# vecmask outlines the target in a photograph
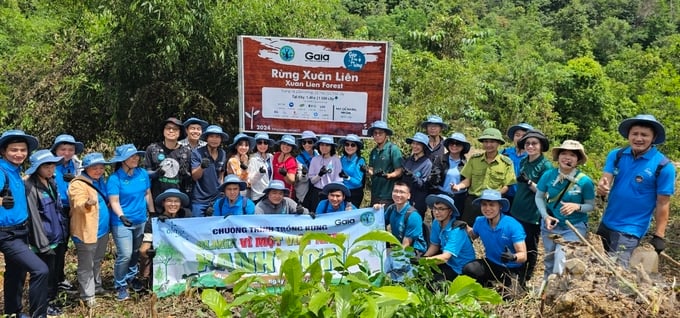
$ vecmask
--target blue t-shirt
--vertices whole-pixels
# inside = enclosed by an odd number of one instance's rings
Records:
[[[318,214],[330,213],[337,212],[341,212],[346,211],[347,205],[348,204],[353,208],[351,209],[356,209],[356,207],[350,202],[345,201],[341,202],[338,209],[334,209],[332,205],[327,199],[325,199],[320,202],[317,206],[315,213]]]
[[[5,186],[6,179],[9,183],[9,189],[14,199],[14,207],[11,209],[6,209],[0,205],[0,226],[5,227],[17,225],[21,224],[28,219],[28,210],[25,186],[20,174],[21,168],[10,163],[3,158],[0,158],[0,190]]]
[[[610,192],[606,209],[601,222],[610,229],[615,231],[633,235],[640,238],[647,232],[653,212],[656,207],[657,194],[673,196],[676,173],[673,163],[666,164],[659,174],[658,179],[655,175],[658,164],[663,160],[664,156],[657,148],[653,147],[637,159],[633,159],[630,147],[624,150],[618,163],[618,167],[614,167],[614,163],[618,149],[613,150],[608,154],[603,171],[614,175],[614,180],[610,187]]]
[[[447,158],[449,166],[448,170],[446,172],[445,178],[442,184],[438,187],[441,192],[452,194],[451,184],[457,184],[461,182],[461,174],[459,168],[462,159],[456,159],[458,160],[453,159],[447,154]],[[456,192],[456,194],[464,192],[467,190],[463,190]]]
[[[126,173],[123,168],[119,168],[109,177],[107,185],[107,192],[109,196],[118,196],[123,213],[133,224],[138,224],[145,223],[147,219],[147,203],[145,197],[146,193],[150,188],[150,181],[147,171],[141,168],[135,168],[131,176]],[[123,225],[119,218],[115,213],[111,213],[111,225],[116,226]]]
[[[73,160],[69,160],[66,165],[62,164],[58,164],[55,169],[55,180],[60,197],[61,201],[63,207],[69,207],[70,205],[67,192],[69,184],[63,178],[64,174],[70,173],[76,176],[77,174]]]
[[[520,172],[520,164],[522,159],[528,156],[526,151],[519,155],[518,156],[516,147],[512,146],[504,149],[501,153],[508,157],[512,160],[515,172],[515,176],[519,176]],[[508,190],[505,195],[510,197],[514,197],[516,190],[517,185],[513,184],[508,186]]]
[[[192,170],[199,167],[203,158],[210,158],[211,163],[207,168],[203,169],[203,173],[201,178],[195,181],[192,193],[192,202],[201,203],[209,203],[217,198],[219,194],[218,189],[221,183],[220,174],[224,171],[226,162],[226,154],[224,150],[220,148],[218,150],[217,160],[214,160],[209,154],[207,146],[200,147],[192,151],[191,160],[191,164]]]
[[[451,219],[442,230],[439,222],[435,220],[432,223],[432,230],[430,234],[430,238],[431,244],[440,246],[440,249],[444,252],[449,252],[452,256],[448,259],[447,264],[458,274],[462,274],[462,268],[468,263],[474,260],[476,256],[472,242],[467,234],[466,230],[459,228],[451,228],[456,219]]]
[[[213,205],[214,211],[214,216],[244,215],[253,215],[255,208],[253,201],[241,195],[239,195],[233,205],[230,205],[229,198],[223,197],[215,201]]]
[[[575,176],[576,183],[571,183],[566,179],[559,182],[555,182],[559,176],[559,169],[555,168],[544,173],[539,180],[536,186],[538,190],[547,193],[548,197],[547,208],[552,212],[553,216],[559,220],[563,225],[565,220],[569,220],[572,223],[588,222],[588,214],[584,212],[575,212],[566,217],[559,212],[563,202],[583,204],[587,200],[594,200],[595,195],[594,190],[594,185],[591,178],[579,171]],[[566,191],[559,202],[551,202],[557,199],[564,188],[570,184],[573,184]]]
[[[513,262],[503,263],[501,260],[501,255],[507,246],[515,254],[514,243],[524,243],[526,235],[522,226],[517,220],[510,216],[500,213],[500,219],[496,227],[492,229],[486,217],[480,216],[476,218],[473,227],[473,232],[480,237],[485,248],[486,258],[497,265],[501,266],[505,266],[509,268],[517,268],[522,266],[522,263]]]
[[[401,242],[405,236],[412,240],[412,247],[416,250],[422,252],[426,251],[427,248],[422,229],[422,219],[419,213],[414,209],[408,219],[408,223],[405,228],[404,219],[405,215],[411,206],[408,202],[407,202],[401,210],[397,211],[395,204],[390,205],[385,211],[385,219],[388,224],[390,224],[392,234]]]
[[[351,157],[343,155],[340,159],[343,171],[348,175],[349,179],[343,179],[343,182],[347,188],[351,190],[354,189],[362,188],[363,184],[364,172],[359,168],[362,166],[366,166],[366,163],[364,159],[355,154]]]

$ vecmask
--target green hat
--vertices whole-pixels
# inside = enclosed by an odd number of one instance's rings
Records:
[[[478,141],[482,142],[484,140],[493,140],[498,141],[501,145],[505,143],[502,134],[499,129],[493,128],[486,128],[482,133],[482,134],[479,138],[478,136]]]

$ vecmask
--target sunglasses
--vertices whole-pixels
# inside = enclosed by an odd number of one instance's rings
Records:
[[[314,144],[314,141],[312,140],[304,140],[303,139],[302,144]]]
[[[463,143],[452,141],[454,142],[450,142],[449,145],[452,146],[462,146],[463,144]]]
[[[357,144],[355,143],[351,143],[347,142],[349,143],[344,143],[344,146],[347,147],[357,147]]]
[[[260,145],[268,145],[269,143],[268,141],[264,140],[261,140],[257,141],[257,144]]]

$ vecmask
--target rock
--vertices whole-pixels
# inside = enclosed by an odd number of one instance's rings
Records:
[[[584,262],[578,259],[567,259],[565,263],[565,267],[568,272],[574,275],[579,276],[584,274],[586,269],[586,266]]]

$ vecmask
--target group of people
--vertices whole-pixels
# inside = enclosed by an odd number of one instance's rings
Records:
[[[150,218],[218,216],[289,213],[311,215],[351,210],[363,206],[365,185],[370,184],[370,206],[385,209],[386,224],[404,247],[411,247],[419,257],[436,259],[443,273],[437,279],[450,280],[464,273],[484,284],[496,278],[507,284],[513,277],[523,282],[531,278],[537,259],[538,241],[542,238],[545,251],[545,278],[552,273],[562,274],[565,256],[550,234],[560,234],[566,241],[577,239],[568,223],[585,235],[589,214],[594,208],[595,194],[610,198],[598,231],[606,248],[624,267],[648,228],[653,213],[657,224],[651,245],[663,251],[670,197],[674,192],[675,168],[655,146],[665,140],[665,128],[650,114],[623,120],[618,129],[630,145],[609,153],[602,176],[597,185],[577,167],[588,159],[581,143],[569,139],[551,150],[554,166],[544,155],[550,144],[546,135],[525,123],[512,126],[506,134],[513,146],[500,150],[505,141],[499,129],[488,128],[477,138],[482,145],[482,152],[468,156],[471,146],[463,133],[455,132],[444,138],[443,133],[449,127],[439,116],[431,115],[422,124],[423,131],[405,139],[411,150],[406,156],[389,138],[394,134],[385,121],[374,121],[367,132],[376,144],[365,160],[361,153],[365,144],[359,136],[350,133],[338,140],[306,130],[297,138],[287,134],[274,141],[267,133],[237,134],[225,148],[230,136],[219,126],[194,117],[184,121],[170,117],[161,123],[162,138],[141,151],[131,144],[119,145],[110,161],[95,151],[82,156],[84,145],[69,134],[56,137],[50,149],[38,149],[38,139],[19,130],[7,130],[0,137],[0,248],[6,259],[4,288],[5,314],[23,315],[21,298],[25,274],[30,272],[29,309],[32,316],[58,315],[61,311],[56,301],[57,289],[69,285],[64,274],[64,259],[69,239],[74,242],[77,259],[77,283],[81,299],[89,306],[96,306],[95,295],[106,293],[101,280],[101,267],[110,232],[117,250],[114,268],[114,284],[117,300],[130,299],[129,289],[140,291],[150,274],[150,264],[155,252],[152,243]],[[423,235],[423,221],[428,208],[434,218],[428,240]],[[471,241],[479,237],[485,248],[485,257],[477,260]],[[23,176],[21,170],[27,158],[31,164]],[[110,176],[105,176],[106,166],[112,166]]]

